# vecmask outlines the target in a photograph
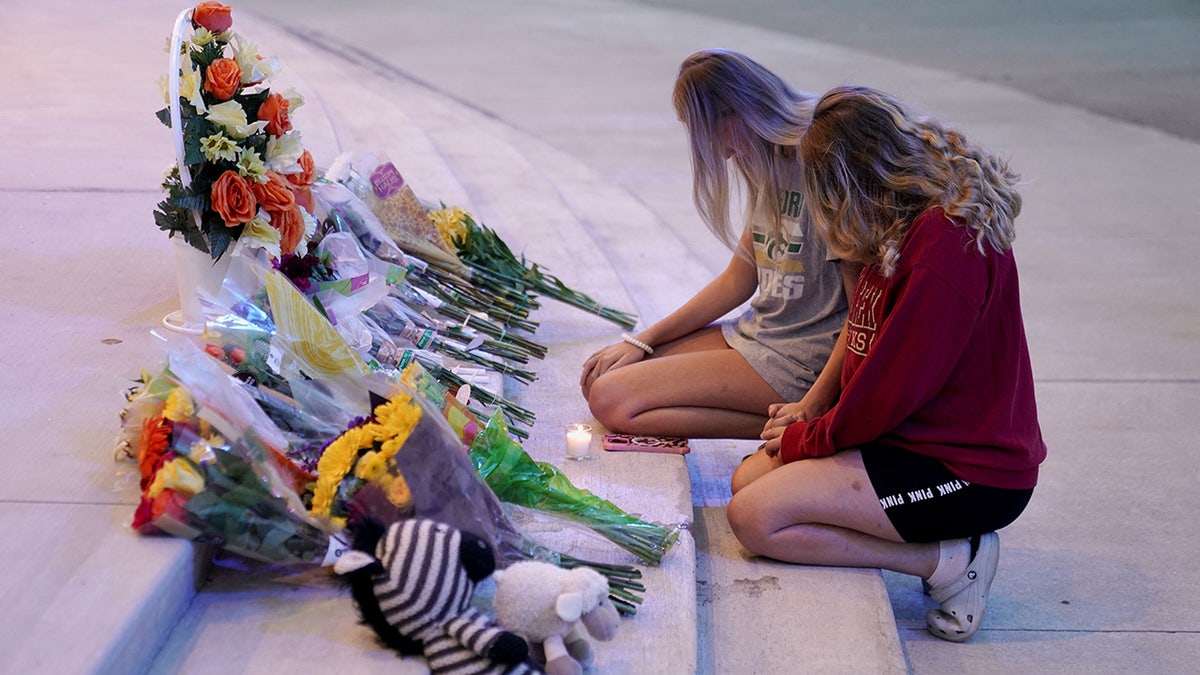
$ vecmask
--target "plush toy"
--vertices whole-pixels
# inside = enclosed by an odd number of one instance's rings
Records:
[[[553,675],[578,675],[594,662],[594,653],[585,633],[600,641],[608,641],[614,638],[621,621],[618,612],[608,596],[608,583],[598,571],[584,567],[565,569],[545,562],[530,561],[517,563],[495,573],[494,611],[500,624],[524,637],[536,647],[543,647],[547,674]]]
[[[433,675],[452,673],[456,675],[493,674],[517,675],[542,672],[529,657],[528,644],[520,637],[499,627],[488,617],[470,606],[476,585],[496,569],[493,551],[481,538],[429,519],[406,519],[384,528],[378,521],[364,520],[350,526],[354,544],[334,565],[335,572],[346,577],[364,622],[372,628],[383,644],[406,655],[424,655]]]

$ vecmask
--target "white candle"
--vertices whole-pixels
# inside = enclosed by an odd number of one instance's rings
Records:
[[[568,458],[577,459],[582,459],[587,458],[590,452],[590,448],[592,437],[590,425],[584,424],[573,424],[568,426],[566,437],[567,451]]]

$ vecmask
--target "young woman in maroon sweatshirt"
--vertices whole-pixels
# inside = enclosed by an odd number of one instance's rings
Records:
[[[960,642],[977,632],[1000,554],[996,530],[1013,522],[1029,501],[1045,451],[1037,418],[1032,372],[1020,309],[1017,271],[1011,247],[1021,200],[1015,188],[1019,177],[1004,162],[931,119],[916,116],[894,98],[872,89],[842,86],[823,95],[800,145],[805,200],[833,255],[866,265],[859,279],[847,324],[840,396],[831,410],[810,420],[793,404],[773,406],[761,437],[767,442],[735,471],[728,517],[738,539],[753,553],[798,563],[883,568],[922,577],[940,607],[927,613],[927,626],[937,637]]]

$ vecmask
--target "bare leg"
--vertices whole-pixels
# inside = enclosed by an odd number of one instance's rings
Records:
[[[760,451],[738,470],[742,481],[728,506],[728,518],[735,535],[744,546],[753,553],[789,562],[850,567],[877,567],[927,578],[933,573],[939,559],[939,545],[935,543],[904,543],[890,522],[872,489],[858,451],[841,452],[829,458],[799,460],[761,473],[751,481],[751,475],[764,468],[765,454]]]
[[[731,493],[736,494],[743,488],[769,472],[782,466],[782,462],[777,457],[770,457],[764,451],[760,450],[745,458],[735,470],[731,480]]]
[[[588,402],[594,416],[610,431],[650,435],[673,435],[700,438],[757,438],[766,421],[766,410],[773,403],[785,402],[749,365],[738,352],[728,347],[718,328],[714,326],[656,348],[653,358],[609,371],[596,379],[588,393]]]

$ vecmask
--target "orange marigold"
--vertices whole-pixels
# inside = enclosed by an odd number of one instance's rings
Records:
[[[169,421],[160,416],[152,416],[143,421],[143,427],[139,442],[137,455],[139,471],[141,477],[140,484],[141,489],[145,490],[152,481],[155,474],[162,465],[170,445],[171,434],[173,430],[173,424]]]

